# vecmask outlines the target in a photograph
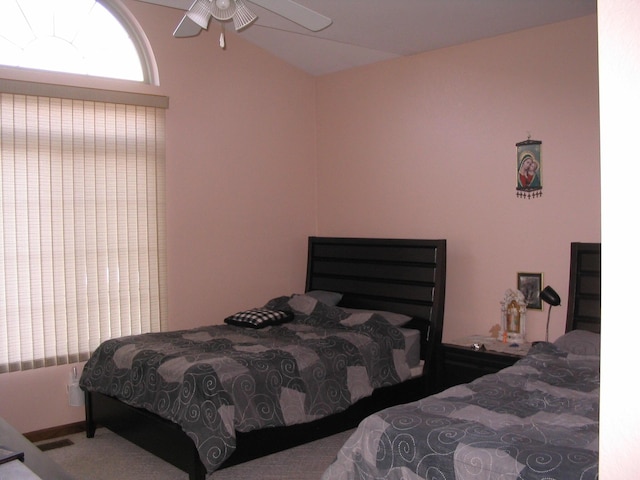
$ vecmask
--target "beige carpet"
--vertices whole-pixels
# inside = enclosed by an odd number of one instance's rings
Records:
[[[111,432],[102,428],[97,430],[94,439],[87,439],[84,433],[70,435],[64,438],[72,441],[73,445],[47,450],[47,454],[78,480],[188,480],[188,474],[150,454]],[[319,480],[325,469],[330,465],[339,449],[353,431],[348,431],[301,446],[216,472],[211,476],[209,480],[243,480],[252,479],[275,480]]]

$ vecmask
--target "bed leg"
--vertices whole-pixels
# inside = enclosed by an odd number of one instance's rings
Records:
[[[96,429],[96,425],[93,419],[92,397],[89,391],[85,391],[85,422],[86,434],[87,438],[93,438],[95,434]]]
[[[206,478],[206,471],[203,464],[199,461],[194,465],[194,466],[192,470],[189,472],[189,480],[205,480]]]
[[[206,480],[206,470],[203,463],[200,459],[198,451],[194,444],[192,451],[190,464],[188,468],[189,480]]]

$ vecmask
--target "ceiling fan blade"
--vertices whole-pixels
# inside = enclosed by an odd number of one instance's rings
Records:
[[[184,10],[188,10],[193,3],[193,0],[139,0],[137,1],[163,6]]]
[[[312,31],[319,31],[331,25],[332,21],[331,19],[291,0],[246,0],[273,12],[292,21],[305,28]]]
[[[182,38],[195,36],[199,34],[202,28],[185,15],[180,22],[174,31],[173,36],[178,38]]]

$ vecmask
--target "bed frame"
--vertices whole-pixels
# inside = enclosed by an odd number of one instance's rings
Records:
[[[421,356],[424,361],[423,375],[394,386],[375,390],[371,396],[361,400],[345,411],[307,424],[271,428],[244,433],[237,431],[237,449],[221,468],[247,461],[355,427],[360,420],[374,412],[392,405],[412,401],[431,393],[435,380],[435,353],[442,337],[446,275],[446,240],[383,239],[310,237],[308,243],[308,256],[306,290],[327,290],[344,293],[340,305],[344,307],[383,310],[406,314],[415,318],[409,326],[421,330]],[[194,444],[179,426],[145,410],[129,406],[112,397],[85,391],[86,428],[88,437],[93,437],[97,426],[102,425],[188,473],[190,480],[204,480],[206,472]]]
[[[587,330],[600,334],[601,318],[601,243],[583,243],[573,242],[571,248],[570,279],[566,328],[566,332],[577,329]]]

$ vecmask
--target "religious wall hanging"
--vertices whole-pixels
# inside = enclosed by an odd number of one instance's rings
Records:
[[[517,179],[516,196],[519,198],[525,198],[530,199],[542,196],[541,165],[541,141],[535,140],[531,140],[529,136],[526,140],[516,144],[517,150]]]

